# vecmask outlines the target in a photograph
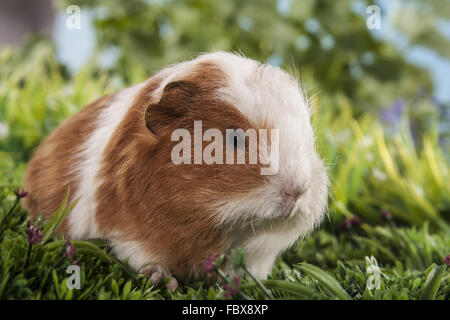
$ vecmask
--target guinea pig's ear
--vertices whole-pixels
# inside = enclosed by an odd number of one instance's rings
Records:
[[[150,132],[156,135],[160,135],[164,133],[165,129],[170,126],[173,121],[186,115],[190,104],[194,98],[197,91],[195,85],[186,81],[174,81],[166,85],[163,90],[159,102],[150,104],[147,108],[145,114],[145,123]]]

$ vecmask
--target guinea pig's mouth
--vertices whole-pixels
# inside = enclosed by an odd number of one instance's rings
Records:
[[[262,217],[255,212],[252,219],[245,218],[243,222],[245,225],[249,221],[254,224],[257,225],[261,224],[264,225],[267,223],[271,224],[278,221],[284,221],[289,219],[295,216],[300,211],[298,207],[294,204],[289,205],[283,204],[278,204],[277,206]],[[243,216],[249,216],[247,211],[247,214],[243,214]]]
[[[299,207],[294,205],[291,206],[279,205],[273,210],[269,214],[262,217],[257,215],[252,215],[253,218],[249,218],[248,212],[242,216],[246,216],[248,217],[242,220],[242,226],[246,226],[251,225],[251,228],[255,228],[261,226],[265,226],[269,225],[273,226],[275,224],[285,222],[301,213]]]
[[[273,215],[273,217],[277,220],[279,219],[284,220],[289,218],[293,216],[297,210],[296,209],[296,203],[288,204],[289,205],[285,204],[282,203],[277,206]]]

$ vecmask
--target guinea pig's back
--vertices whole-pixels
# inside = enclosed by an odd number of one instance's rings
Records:
[[[28,191],[28,196],[21,201],[33,219],[40,213],[44,218],[49,218],[59,207],[63,199],[68,188],[70,188],[70,200],[73,200],[73,196],[78,188],[78,181],[75,169],[80,160],[80,156],[81,147],[96,127],[99,113],[108,106],[112,96],[107,96],[100,98],[86,106],[79,112],[59,125],[40,145],[34,152],[33,156],[27,167],[24,183],[24,190]]]
[[[61,204],[68,189],[70,190],[69,203],[80,197],[80,199],[68,218],[60,227],[58,232],[77,238],[94,234],[88,234],[90,226],[94,225],[95,205],[95,180],[102,158],[102,153],[112,134],[131,104],[141,86],[134,86],[110,95],[102,97],[87,105],[79,112],[65,121],[47,137],[35,151],[25,173],[24,190],[28,192],[28,196],[22,199],[22,203],[29,213],[32,220],[39,214],[45,219],[49,219]]]

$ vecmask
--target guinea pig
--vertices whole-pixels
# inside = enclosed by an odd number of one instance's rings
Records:
[[[178,279],[204,279],[203,262],[213,253],[227,253],[234,248],[241,248],[245,254],[246,264],[256,277],[263,279],[268,276],[278,255],[321,223],[327,205],[328,181],[326,169],[315,148],[315,138],[310,120],[311,110],[299,82],[280,68],[261,64],[248,58],[226,52],[214,52],[165,68],[144,82],[98,99],[64,122],[45,139],[35,152],[27,168],[24,187],[29,196],[23,199],[32,219],[39,215],[48,218],[57,210],[69,187],[71,200],[80,199],[57,232],[71,239],[103,238],[109,241],[117,257],[124,260],[135,270],[148,274],[154,280],[170,275]],[[205,136],[188,141],[186,145],[206,149],[213,140],[206,132],[224,133],[223,148],[215,149],[214,155],[232,150],[248,159],[251,154],[246,145],[250,130],[277,130],[277,136],[268,135],[267,139],[259,138],[257,146],[263,149],[276,143],[277,147],[264,160],[277,160],[272,174],[263,174],[263,169],[268,167],[267,162],[226,163],[217,157],[207,163],[201,159],[202,151],[189,152],[183,149],[182,161],[174,161],[181,139],[175,132],[189,133],[194,137],[199,123]],[[229,140],[226,136],[230,130],[243,129]]]

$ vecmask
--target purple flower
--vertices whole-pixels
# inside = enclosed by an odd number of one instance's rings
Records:
[[[355,216],[352,219],[352,227],[356,228],[360,226],[362,222],[361,221],[359,217]]]
[[[339,229],[342,230],[349,230],[353,228],[358,228],[361,224],[361,220],[356,216],[355,216],[351,218],[347,218],[340,224]]]
[[[347,218],[340,224],[339,229],[342,230],[347,229],[351,229],[351,221],[353,221],[349,218]]]
[[[401,118],[403,114],[403,112],[405,108],[405,100],[403,99],[398,99],[388,108],[386,108],[382,110],[381,111],[379,116],[380,116],[381,121],[387,124],[392,125],[396,124]]]
[[[18,189],[16,189],[15,192],[16,197],[20,199],[26,197],[28,194],[29,193],[23,190],[21,191]]]
[[[31,225],[30,227],[25,230],[29,243],[34,244],[39,243],[42,241],[43,235],[40,231],[39,227]]]
[[[215,269],[216,265],[216,261],[219,256],[217,253],[212,253],[204,262],[203,267],[203,271],[206,273],[210,273]]]
[[[64,257],[68,257],[71,261],[76,254],[76,249],[72,243],[68,240],[67,239],[65,243],[66,251],[64,254]]]
[[[380,214],[380,220],[384,221],[388,221],[392,219],[392,215],[389,211],[385,210],[383,210]]]
[[[445,258],[444,257],[443,262],[447,264],[449,267],[450,265],[450,254],[447,254]]]
[[[240,280],[239,276],[236,275],[233,279],[232,283],[228,283],[224,284],[224,294],[225,298],[230,299],[238,295],[240,291],[239,290]]]

